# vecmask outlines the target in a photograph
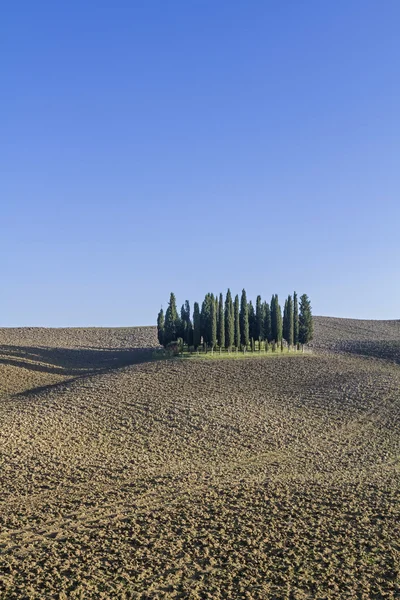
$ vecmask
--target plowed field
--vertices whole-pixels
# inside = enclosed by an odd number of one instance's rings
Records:
[[[157,346],[154,328],[120,329],[0,329],[0,599],[87,598],[228,598],[283,599],[400,598],[400,368],[397,361],[400,333],[398,322],[361,322],[320,317],[315,319],[315,340],[312,353],[246,360],[152,360],[152,348]]]

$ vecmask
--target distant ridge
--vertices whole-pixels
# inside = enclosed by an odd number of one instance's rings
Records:
[[[344,352],[388,360],[400,363],[400,320],[371,320],[315,316],[314,321],[314,331],[315,337],[311,345],[315,350],[326,352]]]

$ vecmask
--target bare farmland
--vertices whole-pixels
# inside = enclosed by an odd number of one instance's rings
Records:
[[[0,574],[0,598],[400,598],[400,425],[400,372],[397,359],[400,336],[398,322],[361,322],[317,317],[314,354],[242,361],[150,361],[151,349],[157,345],[154,328],[122,329],[0,330]]]

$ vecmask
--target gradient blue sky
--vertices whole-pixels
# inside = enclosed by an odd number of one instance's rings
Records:
[[[60,326],[153,324],[161,303],[165,307],[172,289],[180,304],[187,298],[200,301],[207,291],[247,290],[249,296],[308,292],[315,314],[379,319],[400,317],[399,244],[400,208],[400,2],[396,0],[215,1],[30,1],[3,2],[0,24],[1,87],[0,92],[0,171],[2,284],[0,298],[0,326],[33,325]]]

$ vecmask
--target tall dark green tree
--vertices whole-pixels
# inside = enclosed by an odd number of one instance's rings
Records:
[[[264,338],[264,314],[262,301],[260,295],[258,295],[256,301],[256,306],[255,323],[256,321],[255,330],[255,337],[260,343]]]
[[[237,295],[235,296],[234,305],[234,343],[236,348],[240,348],[240,322],[239,301],[239,296]]]
[[[187,345],[190,346],[193,344],[193,324],[191,320],[191,315],[190,304],[188,300],[186,300],[185,303],[185,335],[184,340]]]
[[[213,308],[213,298],[211,298],[211,294],[207,293],[203,301],[201,309],[201,329],[203,342],[208,348],[211,343],[211,330],[212,326],[211,323]]]
[[[201,335],[204,344],[209,345],[210,339],[210,321],[211,317],[210,306],[210,295],[211,294],[207,293],[202,303],[201,311],[200,315],[201,329]]]
[[[244,288],[242,291],[240,307],[240,341],[243,346],[247,349],[249,342],[249,319],[247,297]]]
[[[218,313],[217,308],[218,302],[216,302],[217,298],[214,298],[214,294],[211,294],[211,310],[210,333],[210,344],[211,348],[215,348],[217,344],[217,315]]]
[[[194,304],[193,319],[193,344],[196,350],[200,345],[201,341],[201,327],[200,310],[199,305],[196,301]]]
[[[192,321],[189,321],[187,330],[186,335],[186,342],[188,346],[189,347],[193,346],[193,335],[194,333]]]
[[[286,306],[286,319],[285,330],[286,336],[284,336],[289,346],[293,346],[294,342],[294,311],[293,300],[291,295],[289,295],[287,300],[285,304]]]
[[[177,330],[179,329],[180,323],[177,312],[175,294],[171,293],[168,307],[166,311],[165,317],[164,336],[164,346],[173,341],[177,340]]]
[[[294,291],[293,298],[294,327],[294,331],[293,335],[294,339],[294,344],[298,345],[297,344],[299,341],[299,314],[298,299],[296,291],[295,293]]]
[[[282,315],[281,308],[279,304],[278,294],[272,295],[271,304],[271,331],[272,339],[276,342],[280,344],[282,338]]]
[[[249,332],[249,339],[255,339],[256,337],[256,320],[254,307],[252,301],[250,300],[248,304],[248,310]]]
[[[233,307],[232,296],[229,288],[227,291],[225,303],[225,346],[229,351],[234,344],[235,336],[234,313]]]
[[[188,300],[186,300],[185,303],[185,320],[188,321],[186,322],[191,321],[190,310],[190,304]]]
[[[264,338],[266,341],[271,342],[273,338],[272,339],[271,318],[271,314],[270,305],[266,302],[263,303],[264,323]]]
[[[279,303],[278,295],[276,295],[277,316],[277,342],[280,344],[282,340],[282,324],[283,326],[282,319],[282,312],[281,307]]]
[[[300,299],[299,320],[299,343],[306,344],[313,339],[313,322],[312,317],[311,306],[310,301],[307,294],[303,294]]]
[[[274,293],[271,298],[270,308],[271,312],[271,336],[272,340],[276,342],[277,340],[277,315],[276,300],[276,296]]]
[[[179,327],[177,332],[177,336],[182,338],[183,340],[188,346],[191,345],[192,325],[190,314],[190,304],[188,300],[186,300],[184,305],[182,305],[181,310],[181,315],[179,323]]]
[[[176,332],[177,338],[181,338],[184,342],[185,334],[185,325],[186,319],[185,310],[185,306],[184,303],[181,307],[180,313],[180,317],[177,322],[177,330]]]
[[[217,334],[219,347],[221,348],[225,347],[225,324],[224,305],[223,296],[220,292],[219,299],[218,308],[219,312],[218,321],[217,326],[218,324],[218,330]]]
[[[288,332],[288,318],[287,311],[288,303],[287,298],[285,301],[283,315],[283,339],[287,340]]]
[[[157,323],[157,330],[158,340],[160,344],[160,345],[164,345],[164,322],[165,324],[163,308],[161,308],[158,314]]]

